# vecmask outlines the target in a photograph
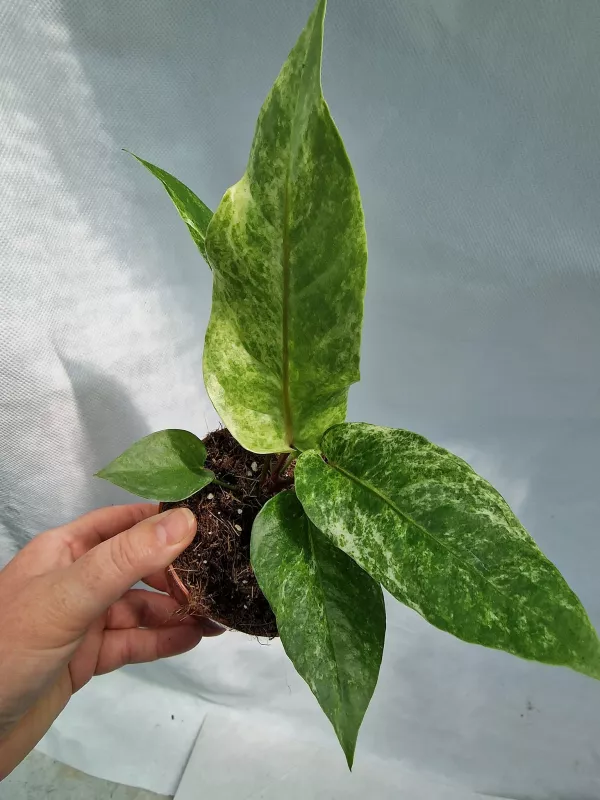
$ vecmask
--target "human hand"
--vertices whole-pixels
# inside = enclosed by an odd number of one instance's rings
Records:
[[[0,573],[0,781],[5,777],[39,741],[74,693],[96,675],[107,673],[127,664],[151,661],[189,651],[205,636],[219,635],[224,629],[207,619],[188,618],[181,620],[173,616],[180,606],[166,594],[129,588],[141,580],[161,592],[167,592],[165,569],[192,540],[196,530],[195,516],[187,509],[172,509],[157,515],[157,507],[149,503],[98,509],[66,525],[41,534],[28,544]]]

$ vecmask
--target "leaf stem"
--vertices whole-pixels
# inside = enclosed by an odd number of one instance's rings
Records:
[[[213,483],[229,490],[235,490],[236,488],[235,486],[226,482],[220,480],[216,478],[214,478],[212,482]]]
[[[279,456],[275,465],[271,471],[272,478],[276,478],[279,474],[287,458],[286,453],[281,453]]]
[[[297,450],[293,450],[288,456],[281,469],[279,473],[285,473],[293,461],[298,457],[299,453]]]
[[[271,463],[271,455],[267,454],[264,460],[259,480],[259,486],[261,489],[266,480],[269,471],[269,467]]]

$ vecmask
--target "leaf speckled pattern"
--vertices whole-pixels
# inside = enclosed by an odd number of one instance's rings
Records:
[[[224,196],[207,230],[206,247],[214,275],[212,309],[204,347],[204,380],[212,402],[228,428],[245,448],[262,454],[314,447],[325,429],[345,418],[348,387],[359,378],[359,354],[367,255],[363,213],[357,184],[342,142],[321,92],[321,61],[326,0],[319,0],[304,30],[283,67],[260,112],[246,173]]]
[[[204,258],[207,259],[205,243],[207,229],[213,214],[211,210],[185,185],[175,177],[164,170],[130,152],[133,157],[150,171],[156,177],[160,180],[174,204],[179,214],[187,226],[193,239]]]
[[[290,491],[275,496],[264,506],[254,523],[251,544],[251,558],[258,582],[275,613],[282,644],[294,665],[311,689],[333,726],[351,768],[359,728],[377,683],[385,636],[385,610],[381,588],[356,563],[328,541],[307,517],[294,493]]]
[[[176,501],[185,499],[213,481],[215,477],[213,472],[205,468],[206,450],[204,443],[192,433],[178,429],[169,429],[153,433],[140,439],[95,475],[143,498],[162,501]]]
[[[415,433],[363,424],[337,424],[324,435],[321,445],[327,464],[318,451],[302,453],[295,471],[296,490],[306,512],[319,528],[398,599],[413,608],[434,625],[465,640],[551,664],[564,665],[591,676],[600,678],[600,643],[584,609],[554,565],[544,556],[498,492],[462,460]]]

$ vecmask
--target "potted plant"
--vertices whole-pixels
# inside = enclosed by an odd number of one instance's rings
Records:
[[[177,178],[145,161],[141,161],[163,184],[213,273],[212,308],[205,341],[203,369],[207,391],[226,428],[211,433],[202,441],[187,431],[167,430],[144,437],[97,474],[138,495],[170,505],[188,505],[198,517],[198,536],[170,569],[171,590],[190,613],[205,614],[237,630],[256,635],[280,636],[285,650],[330,719],[351,767],[359,728],[377,682],[386,631],[382,587],[434,625],[466,641],[600,678],[600,643],[584,609],[555,566],[541,552],[499,493],[464,461],[413,432],[345,421],[348,388],[359,379],[359,353],[368,251],[360,195],[347,154],[321,92],[321,61],[326,0],[319,0],[260,111],[247,169],[240,181],[228,190],[214,214]]]

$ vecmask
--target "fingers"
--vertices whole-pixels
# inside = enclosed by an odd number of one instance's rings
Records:
[[[168,627],[153,629],[141,629],[113,630],[105,632],[103,644],[97,663],[96,675],[105,674],[128,664],[151,662],[159,659],[181,654],[194,648],[202,640],[203,630],[200,625],[182,625],[178,627]]]
[[[89,550],[108,538],[132,527],[138,522],[157,513],[158,506],[147,503],[135,504],[103,508],[93,511],[66,525],[41,533],[25,546],[7,566],[3,572],[4,581],[13,580],[15,575],[22,582],[47,573],[53,570],[67,567]]]
[[[184,550],[194,537],[197,523],[192,511],[185,508],[177,508],[141,521],[129,530],[107,539],[86,553],[65,570],[60,581],[55,582],[55,589],[59,596],[51,599],[62,616],[64,622],[73,633],[85,629],[124,594],[133,585],[144,577],[165,568]]]
[[[182,616],[180,606],[169,596],[150,591],[133,589],[128,592],[109,609],[106,624],[106,629],[151,628],[170,625],[190,624],[201,627],[204,636],[216,636],[225,632],[226,628],[208,618],[192,616]]]
[[[157,627],[171,623],[180,624],[182,620],[181,616],[176,616],[180,608],[176,601],[169,596],[145,590],[134,589],[129,591],[109,609],[106,628],[111,629],[123,629],[139,627],[148,628]]]
[[[98,545],[102,542],[132,527],[143,520],[157,514],[159,506],[149,503],[134,504],[115,506],[97,509],[50,533],[55,534],[59,532],[64,542],[74,550],[74,558],[79,558],[84,553]]]
[[[143,581],[145,584],[158,591],[168,594],[169,590],[168,583],[166,577],[165,570],[163,569],[149,576],[144,577]]]

